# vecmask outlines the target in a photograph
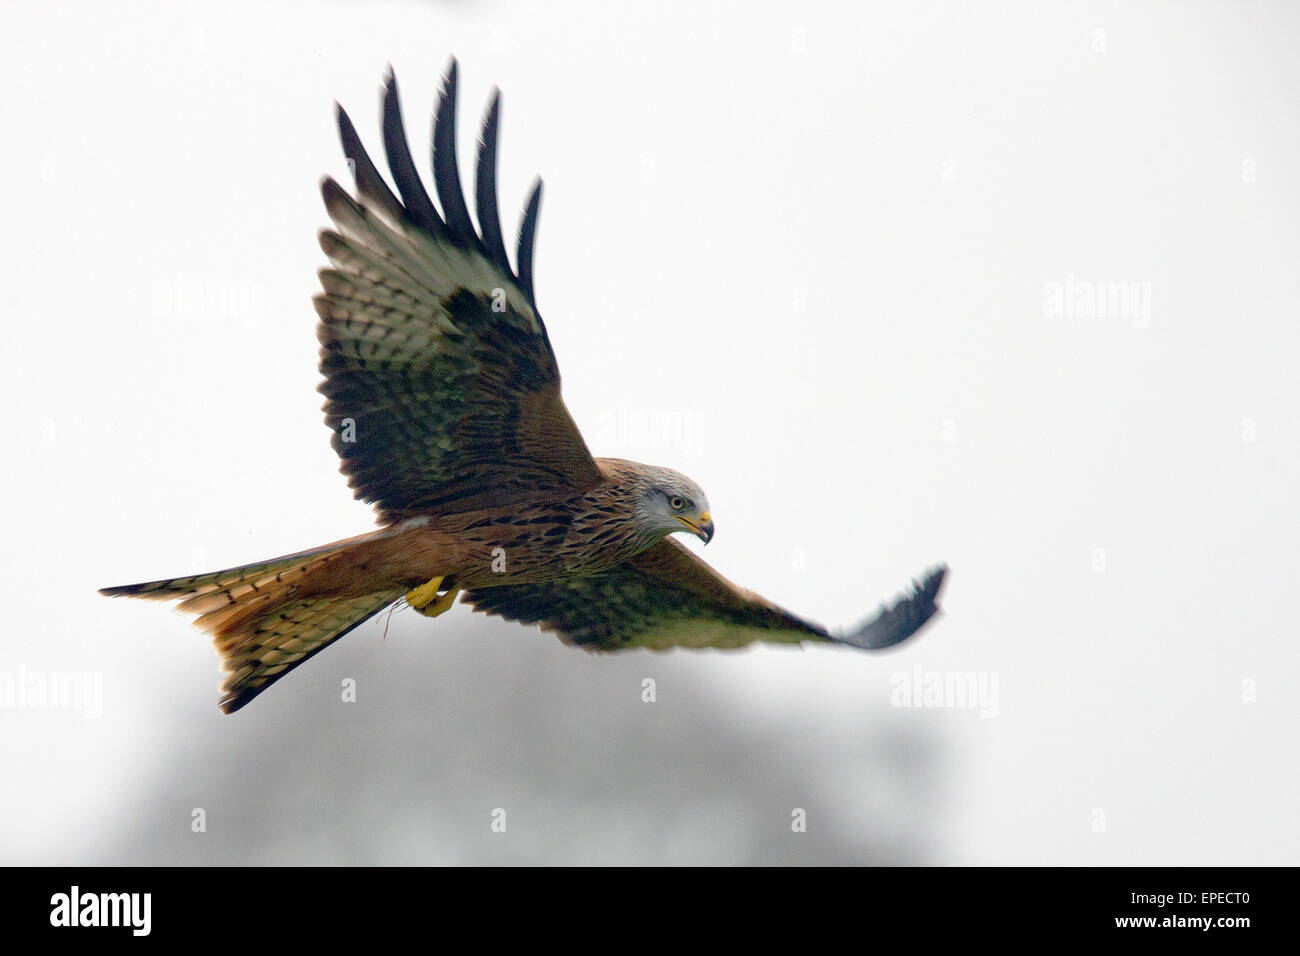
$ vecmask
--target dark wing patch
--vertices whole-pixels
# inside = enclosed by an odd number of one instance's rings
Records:
[[[945,569],[932,571],[923,584],[848,637],[839,637],[731,583],[671,537],[608,572],[554,582],[473,589],[462,598],[478,610],[556,633],[567,643],[605,652],[639,646],[661,650],[672,646],[734,648],[757,641],[787,643],[830,641],[870,649],[888,646],[914,633],[939,611],[934,603]]]
[[[561,398],[559,370],[533,296],[532,257],[539,199],[536,190],[528,203],[520,236],[519,273],[513,272],[505,252],[496,206],[495,161],[499,110],[496,96],[487,114],[478,157],[476,200],[483,237],[474,229],[460,183],[455,154],[455,61],[445,78],[434,127],[433,171],[442,214],[436,209],[410,155],[393,76],[385,84],[383,140],[396,195],[371,161],[344,110],[337,112],[343,147],[355,174],[357,201],[330,179],[323,184],[324,202],[337,228],[322,233],[321,244],[333,267],[320,272],[324,293],[316,298],[326,420],[333,433],[332,442],[356,496],[375,503],[384,522],[432,512],[490,507],[557,490],[582,490],[600,481],[599,471]]]

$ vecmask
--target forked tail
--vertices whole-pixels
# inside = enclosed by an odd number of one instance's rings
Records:
[[[197,615],[194,623],[211,633],[225,673],[219,707],[227,715],[241,708],[270,685],[399,598],[403,591],[389,588],[369,593],[329,593],[318,585],[348,553],[353,542],[340,542],[323,548],[244,566],[200,575],[101,589],[101,595],[180,601],[176,609]]]

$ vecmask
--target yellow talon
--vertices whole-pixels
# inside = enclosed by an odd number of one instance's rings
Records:
[[[420,613],[430,617],[436,617],[444,613],[452,607],[456,598],[460,591],[458,588],[453,588],[437,598],[436,600],[426,607],[418,609]]]
[[[443,576],[437,576],[420,586],[408,592],[405,596],[407,603],[412,607],[418,610],[422,610],[436,599],[438,591],[444,579]]]
[[[431,617],[436,617],[444,613],[452,607],[460,589],[452,589],[439,596],[438,591],[445,579],[442,575],[431,579],[423,585],[408,592],[405,597],[408,605],[425,615]]]

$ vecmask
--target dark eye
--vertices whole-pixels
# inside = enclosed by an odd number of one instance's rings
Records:
[[[679,511],[685,508],[686,504],[685,500],[679,496],[672,496],[669,500],[670,507],[674,510],[678,510]]]

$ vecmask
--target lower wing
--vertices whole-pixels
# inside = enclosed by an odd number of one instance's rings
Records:
[[[931,570],[909,590],[849,634],[833,634],[817,624],[805,620],[732,583],[674,539],[667,538],[623,564],[603,573],[540,584],[513,585],[469,590],[462,599],[480,611],[554,632],[565,642],[594,650],[610,651],[633,647],[664,649],[672,646],[734,648],[758,641],[785,643],[816,641],[844,644],[864,649],[879,649],[897,644],[918,631],[940,611],[935,601],[948,569],[944,565]]]

